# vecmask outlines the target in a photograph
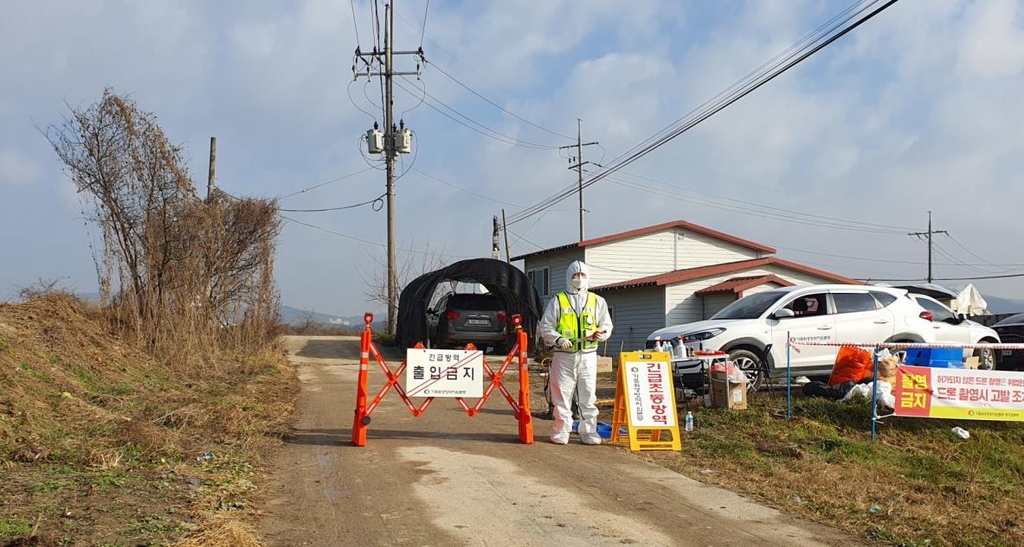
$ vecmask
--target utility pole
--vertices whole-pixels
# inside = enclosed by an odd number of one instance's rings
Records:
[[[581,133],[581,121],[578,117],[578,140],[576,145],[561,146],[559,149],[566,149],[575,147],[577,150],[577,155],[575,158],[569,157],[570,169],[577,168],[578,174],[579,217],[579,241],[582,242],[585,238],[585,233],[584,212],[585,214],[583,195],[583,166],[589,162],[582,161],[582,148],[585,146],[595,145],[599,144],[597,141],[584,143],[582,142]],[[573,161],[578,162],[574,165],[571,165]]]
[[[500,229],[497,215],[494,215],[493,218],[492,241],[492,258],[496,260],[500,260],[499,233]]]
[[[364,75],[368,78],[375,77],[382,77],[384,81],[384,133],[376,125],[366,133],[367,150],[371,154],[384,154],[387,179],[386,184],[388,257],[387,274],[387,304],[388,308],[387,329],[388,334],[395,334],[397,325],[398,299],[396,256],[395,173],[395,162],[397,155],[411,152],[412,132],[405,127],[403,119],[396,127],[393,117],[392,80],[394,76],[413,75],[419,77],[419,63],[415,72],[397,72],[393,70],[393,55],[415,55],[424,58],[422,48],[415,51],[393,51],[393,3],[385,3],[384,51],[380,52],[375,45],[372,53],[362,53],[358,45],[355,51],[355,57],[365,65],[357,72],[357,64],[352,67],[355,80]],[[379,71],[383,63],[383,72]],[[374,73],[374,66],[378,71]]]
[[[927,258],[928,269],[927,276],[927,282],[931,283],[933,279],[932,270],[932,235],[941,233],[948,235],[948,232],[944,230],[932,230],[931,211],[928,211],[928,230],[925,232],[912,232],[907,235],[909,235],[918,237],[925,236],[927,237],[927,245],[928,249]]]
[[[215,174],[216,152],[216,137],[211,137],[210,142],[209,167],[207,193],[207,203],[211,202],[215,185]]]
[[[505,212],[504,208],[502,208],[502,227],[504,234],[505,251],[506,259],[506,263],[511,263],[510,259],[508,237],[508,233]]]

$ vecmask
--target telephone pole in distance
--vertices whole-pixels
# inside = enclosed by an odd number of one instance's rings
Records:
[[[592,162],[584,162],[582,159],[582,150],[584,146],[597,145],[598,141],[583,143],[581,137],[581,121],[578,117],[578,139],[576,145],[561,146],[559,149],[563,149],[576,148],[577,154],[576,158],[569,157],[569,163],[576,161],[576,165],[570,165],[569,169],[577,168],[578,174],[579,217],[579,242],[585,239],[584,207],[583,192],[583,166]]]
[[[928,262],[927,263],[928,270],[927,275],[927,282],[931,283],[933,279],[932,270],[932,235],[941,233],[948,235],[948,232],[944,230],[932,230],[931,211],[928,211],[928,228],[926,232],[912,232],[907,235],[919,237],[926,236],[927,240],[928,253],[927,258]]]

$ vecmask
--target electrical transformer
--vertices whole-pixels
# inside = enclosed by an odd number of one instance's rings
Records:
[[[371,154],[378,154],[384,152],[384,138],[382,133],[378,128],[374,128],[367,131],[366,136],[368,151]]]
[[[410,129],[406,128],[402,128],[393,133],[393,144],[395,153],[402,154],[407,154],[411,152],[412,140],[412,133]]]

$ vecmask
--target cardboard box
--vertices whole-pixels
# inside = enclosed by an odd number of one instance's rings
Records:
[[[740,382],[729,380],[727,376],[724,372],[712,371],[710,376],[711,398],[711,406],[717,408],[723,408],[735,410],[742,410],[747,408],[747,381]]]
[[[612,364],[613,362],[612,357],[598,356],[597,359],[597,373],[606,372],[612,372],[613,369]]]

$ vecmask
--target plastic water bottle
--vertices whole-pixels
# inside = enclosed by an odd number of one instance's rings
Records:
[[[685,418],[685,423],[684,427],[686,432],[691,432],[694,428],[694,419],[691,411],[687,411]]]

